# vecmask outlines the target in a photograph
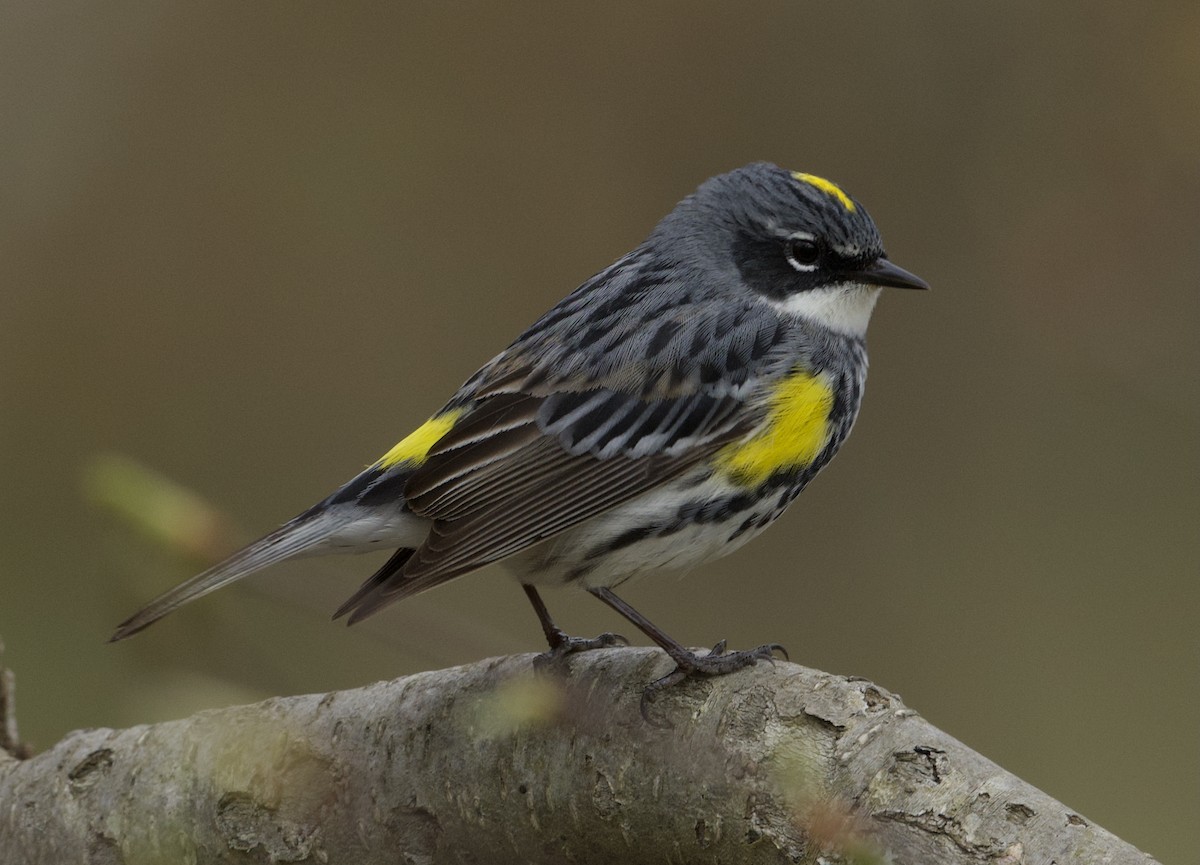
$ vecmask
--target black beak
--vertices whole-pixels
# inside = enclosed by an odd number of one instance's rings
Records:
[[[880,258],[858,270],[842,273],[838,275],[847,282],[857,282],[869,285],[910,289],[928,290],[930,286],[922,279],[884,258]]]

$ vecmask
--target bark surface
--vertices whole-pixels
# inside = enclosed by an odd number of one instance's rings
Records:
[[[1151,863],[1155,861],[940,731],[879,686],[780,662],[712,680],[688,682],[664,694],[651,708],[651,717],[672,727],[647,725],[639,711],[641,687],[670,666],[660,651],[624,648],[584,653],[566,660],[555,675],[533,676],[530,655],[495,659],[341,692],[275,699],[151,726],[78,731],[31,760],[0,755],[0,864],[7,865],[299,862],[342,863],[772,863],[779,862],[1014,863]]]

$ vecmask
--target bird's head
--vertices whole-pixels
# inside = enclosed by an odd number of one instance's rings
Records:
[[[705,267],[723,274],[740,292],[750,292],[785,315],[798,317],[851,336],[863,336],[873,307],[882,287],[928,289],[926,282],[889,261],[877,227],[865,209],[833,182],[811,174],[789,171],[767,163],[755,163],[708,180],[664,219],[652,237],[703,258]]]

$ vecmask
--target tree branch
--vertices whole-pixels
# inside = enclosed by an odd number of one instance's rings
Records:
[[[531,676],[531,656],[502,658],[329,694],[274,699],[151,726],[75,732],[47,752],[25,761],[0,761],[0,863],[278,862],[387,863],[797,862],[998,863],[1102,862],[1146,865],[1154,861],[938,730],[878,686],[785,663],[766,664],[722,678],[690,682],[668,691],[652,707],[653,717],[675,724],[666,730],[646,723],[638,712],[641,686],[668,669],[661,651],[624,648],[583,653],[561,665],[562,676]]]

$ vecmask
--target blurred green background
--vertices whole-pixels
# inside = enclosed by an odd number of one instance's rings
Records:
[[[934,284],[929,295],[885,295],[873,321],[871,382],[855,436],[776,528],[731,559],[626,587],[630,601],[690,644],[783,642],[801,663],[878,680],[942,728],[1167,863],[1195,854],[1200,796],[1197,480],[1200,228],[1200,6],[1194,3],[620,4],[20,3],[0,11],[0,478],[0,623],[25,736],[43,748],[74,727],[131,725],[274,694],[330,690],[497,654],[539,650],[542,636],[521,592],[495,568],[402,604],[349,631],[327,616],[379,562],[350,558],[298,561],[206,599],[126,644],[104,645],[115,622],[204,562],[146,538],[84,496],[83,473],[103,453],[125,454],[206,498],[237,527],[197,545],[223,548],[273,527],[335,488],[438,407],[461,381],[562,295],[640,240],[660,216],[705,177],[760,158],[831,177],[864,202],[881,226],[893,259]],[[551,609],[571,633],[588,634],[623,624],[588,596],[550,592]]]

